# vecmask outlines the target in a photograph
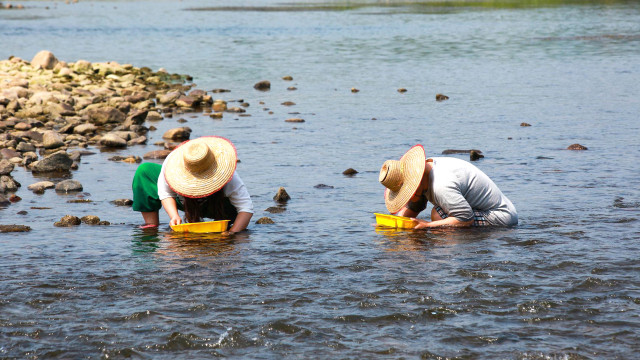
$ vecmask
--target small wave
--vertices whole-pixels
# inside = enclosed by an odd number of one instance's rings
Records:
[[[518,304],[518,310],[520,314],[530,314],[547,313],[551,309],[559,306],[559,304],[552,301],[544,300],[534,300],[522,304]]]
[[[489,274],[477,271],[460,269],[462,270],[460,270],[456,271],[456,274],[465,277],[473,278],[484,279],[492,278],[493,277]]]
[[[262,327],[260,331],[262,336],[268,336],[272,333],[281,333],[290,335],[299,333],[304,336],[310,336],[313,332],[305,328],[292,324],[286,322],[282,320],[277,320],[279,321],[270,322]]]

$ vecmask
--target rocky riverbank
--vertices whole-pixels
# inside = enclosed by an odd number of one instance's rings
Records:
[[[170,73],[163,70],[153,71],[148,68],[110,62],[91,63],[83,60],[68,63],[57,59],[50,51],[40,51],[30,62],[13,56],[0,62],[0,205],[5,206],[20,199],[15,194],[21,186],[11,175],[16,166],[21,166],[34,173],[54,173],[67,172],[78,169],[80,159],[89,146],[103,148],[123,148],[147,142],[146,134],[151,129],[144,125],[145,121],[161,120],[179,113],[194,111],[227,111],[226,103],[221,100],[215,101],[206,91],[195,89],[190,76]],[[163,137],[169,141],[180,141],[188,139],[191,131],[187,126],[169,130]],[[164,148],[149,154],[149,158],[164,158],[173,146],[168,142]],[[29,186],[29,190],[41,192],[54,186],[41,186],[35,183]],[[131,160],[127,158],[123,160],[140,162],[139,158]]]

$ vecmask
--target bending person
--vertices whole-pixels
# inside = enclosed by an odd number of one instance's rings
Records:
[[[185,142],[172,151],[162,164],[148,163],[141,164],[136,171],[133,181],[133,210],[141,212],[145,223],[142,228],[150,228],[159,226],[159,209],[164,208],[170,218],[170,225],[177,225],[183,222],[177,210],[184,210],[186,222],[199,222],[206,218],[217,220],[230,220],[231,226],[228,233],[234,233],[246,229],[253,214],[253,205],[249,194],[243,182],[236,173],[237,154],[234,145],[227,139],[215,136],[207,136]]]
[[[508,226],[517,225],[518,221],[517,211],[512,203],[488,176],[469,162],[457,158],[437,157],[427,159],[422,145],[415,145],[399,160],[389,160],[384,163],[380,171],[379,180],[385,187],[385,203],[389,211],[400,216],[410,217],[419,222],[415,229],[442,226],[456,226],[460,227],[479,226]],[[428,202],[432,202],[431,221],[415,219],[420,212],[426,209]]]

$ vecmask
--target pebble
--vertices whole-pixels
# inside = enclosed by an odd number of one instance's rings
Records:
[[[341,174],[349,176],[354,175],[358,173],[358,171],[352,168],[349,168],[342,172],[344,173]]]
[[[314,186],[314,188],[319,189],[333,189],[334,187],[330,185],[322,184],[318,184]]]
[[[436,97],[436,101],[441,101],[448,100],[449,98],[448,96],[441,94],[436,94],[435,99]]]
[[[522,127],[527,127],[532,126],[531,124],[524,122],[523,122],[519,125]]]
[[[285,75],[287,76],[283,76],[282,79],[282,80],[287,81],[292,81],[293,79],[293,77],[289,75]]]
[[[568,150],[587,150],[589,149],[585,146],[575,143],[577,144],[573,144],[567,147]]]
[[[256,224],[273,224],[275,223],[271,218],[267,217],[262,217],[256,221]]]
[[[290,119],[286,119],[285,122],[301,123],[306,121],[305,120],[301,118],[288,118]]]
[[[130,206],[133,204],[133,200],[129,199],[117,199],[111,202],[111,203],[117,206]]]
[[[81,219],[76,216],[70,215],[64,215],[60,220],[60,221],[54,223],[54,226],[59,227],[65,227],[76,226],[81,224]]]
[[[277,202],[284,203],[291,199],[291,198],[284,187],[280,187],[275,195],[274,194],[273,200]]]
[[[271,83],[267,80],[262,80],[264,81],[260,81],[253,85],[256,90],[265,91],[270,90],[271,86]]]

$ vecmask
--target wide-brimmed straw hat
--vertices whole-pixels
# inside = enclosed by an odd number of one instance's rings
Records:
[[[388,160],[384,162],[380,171],[379,180],[387,189],[385,191],[385,204],[390,213],[395,213],[402,209],[409,201],[416,191],[422,179],[425,170],[426,162],[426,156],[423,146],[418,144],[414,146],[402,156],[400,160]]]
[[[237,164],[237,154],[234,145],[227,139],[216,136],[207,136],[184,142],[172,152],[165,165],[165,178],[171,189],[180,195],[191,198],[199,198],[208,196],[218,191],[231,180]]]

